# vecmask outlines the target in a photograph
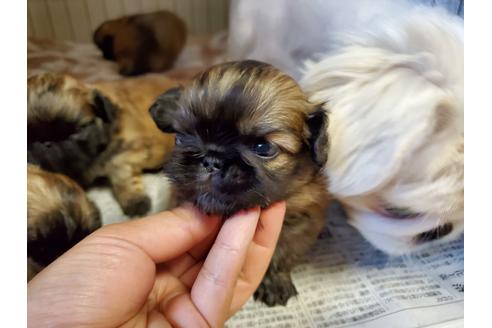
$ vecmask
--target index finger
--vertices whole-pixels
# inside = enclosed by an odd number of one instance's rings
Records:
[[[225,321],[229,312],[230,304],[236,281],[243,264],[248,249],[255,232],[260,213],[259,208],[241,212],[226,220],[223,225],[216,240],[205,261],[195,281],[191,291],[191,299],[196,307],[211,326],[214,327],[222,325]]]
[[[230,309],[229,315],[233,314],[241,308],[247,301],[258,287],[267,270],[275,250],[280,234],[286,211],[286,203],[284,201],[273,204],[261,212],[260,218],[252,241],[247,252],[246,257],[242,269],[240,278],[237,283]]]

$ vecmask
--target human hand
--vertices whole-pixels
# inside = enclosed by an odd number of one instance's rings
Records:
[[[190,205],[184,205],[173,210],[137,220],[105,226],[86,238],[38,274],[28,285],[28,327],[222,327],[225,321],[244,305],[259,285],[266,271],[274,251],[280,232],[285,212],[285,202],[274,204],[261,212],[258,208],[238,213],[221,223],[219,217],[203,215]]]

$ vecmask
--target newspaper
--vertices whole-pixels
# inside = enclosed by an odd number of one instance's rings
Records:
[[[243,309],[227,322],[226,327],[328,327],[332,328],[345,327],[383,328],[450,327],[445,323],[451,323],[453,327],[462,327],[464,312],[464,265],[463,238],[410,255],[398,257],[389,257],[374,248],[359,235],[357,231],[348,225],[337,207],[333,206],[330,211],[326,225],[314,247],[307,255],[304,263],[294,269],[293,278],[299,294],[296,298],[290,299],[287,305],[270,308],[261,303],[250,300]],[[167,209],[169,196],[169,182],[161,174],[146,174],[143,179],[147,192],[153,201],[152,213]],[[125,218],[120,208],[107,188],[94,188],[89,193],[89,197],[93,199],[101,210],[102,218],[105,224],[120,221]]]

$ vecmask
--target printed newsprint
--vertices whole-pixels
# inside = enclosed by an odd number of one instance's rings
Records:
[[[327,225],[311,253],[307,257],[305,263],[294,270],[293,277],[299,295],[289,301],[286,307],[279,306],[271,308],[250,300],[245,307],[227,322],[227,327],[358,327],[370,328],[441,327],[462,327],[464,310],[464,266],[463,237],[458,240],[411,255],[390,258],[372,247],[352,228],[345,223],[336,210],[332,210]]]
[[[374,248],[359,235],[357,231],[346,224],[337,207],[333,206],[330,212],[326,227],[311,252],[306,257],[305,263],[297,267],[292,273],[299,295],[289,301],[286,307],[279,306],[270,308],[252,300],[225,325],[229,328],[242,327],[325,327],[403,328],[428,327],[437,328],[462,327],[464,311],[464,266],[463,237],[458,240],[411,255],[399,257],[388,257]],[[161,174],[145,174],[143,180],[153,205],[151,212],[155,213],[167,209],[170,197],[168,182]],[[105,224],[124,220],[124,215],[107,188],[93,188],[88,194],[101,209],[102,219]]]

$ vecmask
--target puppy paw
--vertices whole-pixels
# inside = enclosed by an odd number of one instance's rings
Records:
[[[285,306],[290,298],[298,294],[296,289],[291,279],[289,274],[273,277],[266,275],[262,282],[256,291],[254,295],[254,299],[262,302],[271,307],[278,305],[283,305]]]
[[[151,207],[151,201],[149,197],[147,196],[143,196],[139,197],[133,198],[127,201],[122,207],[125,214],[131,217],[140,216],[147,214],[150,211]]]

